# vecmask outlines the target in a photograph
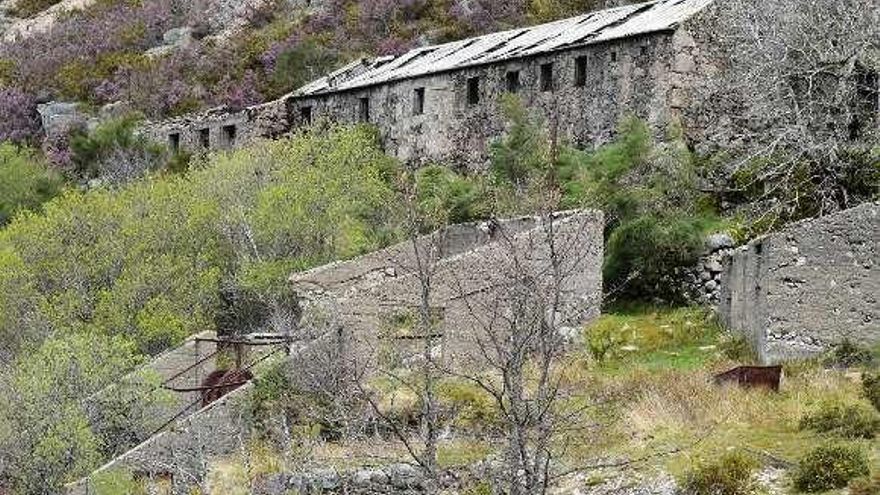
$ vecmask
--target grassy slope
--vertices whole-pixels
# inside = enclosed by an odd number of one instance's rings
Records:
[[[690,309],[659,310],[644,308],[630,308],[606,315],[592,328],[612,328],[621,338],[618,346],[627,348],[601,364],[585,363],[585,382],[599,383],[599,389],[622,391],[621,399],[602,412],[609,420],[594,440],[580,451],[571,452],[569,462],[587,463],[599,453],[637,458],[675,449],[683,449],[672,455],[651,457],[639,469],[661,468],[679,476],[696,462],[732,448],[746,449],[765,461],[776,459],[794,463],[805,453],[830,439],[798,428],[800,418],[826,400],[862,401],[857,373],[823,369],[817,362],[786,366],[782,390],[779,394],[762,390],[744,390],[733,386],[718,387],[712,383],[712,374],[739,364],[722,352],[733,347],[707,313]],[[870,453],[874,470],[880,469],[880,443],[875,440],[857,441]]]
[[[665,471],[678,476],[700,460],[713,458],[730,448],[745,449],[766,463],[781,461],[794,463],[809,450],[828,441],[829,437],[798,429],[800,418],[826,400],[862,401],[857,373],[823,369],[817,362],[786,366],[782,391],[746,390],[731,386],[718,387],[712,381],[713,374],[750,361],[749,356],[728,357],[736,347],[723,333],[709,313],[698,309],[661,309],[649,307],[630,307],[618,309],[604,316],[588,330],[609,332],[614,335],[614,348],[602,362],[596,362],[588,351],[588,344],[576,350],[569,370],[575,393],[592,400],[612,399],[591,413],[585,421],[600,426],[578,436],[567,446],[564,461],[573,466],[592,465],[599,459],[646,459],[630,467],[645,472]],[[473,439],[460,432],[441,446],[439,462],[444,466],[463,466],[484,458],[492,452],[491,441],[482,436]],[[344,445],[326,445],[314,452],[320,461],[345,467],[381,463],[369,442]],[[857,440],[870,454],[874,470],[880,470],[880,443],[875,440]],[[405,451],[386,444],[381,450],[385,459],[406,459]],[[668,455],[656,454],[677,451]]]

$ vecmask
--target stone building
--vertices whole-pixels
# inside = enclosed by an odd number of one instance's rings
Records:
[[[657,0],[646,3],[617,7],[541,25],[485,35],[435,46],[420,47],[401,55],[358,60],[275,101],[241,110],[222,108],[147,125],[144,129],[149,136],[178,150],[223,149],[260,137],[271,137],[320,122],[368,122],[378,126],[387,152],[412,165],[445,160],[477,168],[486,162],[489,143],[501,134],[505,125],[501,102],[503,94],[515,93],[533,113],[540,117],[555,137],[579,146],[590,146],[609,140],[622,119],[630,114],[646,120],[658,134],[670,124],[690,120],[700,83],[716,68],[699,41],[704,28],[699,18],[713,0]]]
[[[762,361],[771,363],[817,355],[846,339],[869,347],[880,342],[880,203],[869,203],[834,215],[791,225],[780,232],[758,239],[739,249],[726,261],[722,279],[719,312],[722,322],[729,328],[746,336],[758,353]]]

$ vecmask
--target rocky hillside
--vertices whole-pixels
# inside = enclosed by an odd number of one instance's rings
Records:
[[[52,100],[79,101],[95,107],[122,100],[152,119],[221,105],[242,106],[277,97],[344,61],[363,54],[383,54],[399,52],[416,45],[459,38],[474,34],[551,19],[606,5],[600,0],[520,0],[509,2],[494,0],[465,1],[455,0],[405,2],[333,0],[310,2],[302,0],[153,0],[113,2],[97,0],[63,0],[37,12],[23,11],[21,5],[36,4],[30,0],[11,0],[4,3],[4,42],[0,48],[0,114],[16,116],[0,126],[0,140],[11,138],[37,143],[40,131],[32,125],[36,102]]]

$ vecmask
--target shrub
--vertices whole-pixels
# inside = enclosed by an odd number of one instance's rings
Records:
[[[588,352],[595,361],[600,363],[613,356],[618,349],[624,344],[625,340],[619,333],[617,324],[613,321],[600,320],[586,330],[587,334],[586,339]]]
[[[493,397],[473,383],[449,379],[437,385],[437,398],[445,407],[449,408],[452,419],[456,425],[477,429],[483,429],[499,423],[499,413]]]
[[[62,0],[19,0],[15,4],[12,13],[17,16],[24,18],[29,18],[39,13],[60,2]]]
[[[866,397],[879,412],[880,410],[880,373],[873,374],[871,373],[864,373],[862,377],[862,382],[863,392]]]
[[[880,429],[880,416],[870,407],[861,403],[853,404],[842,404],[829,402],[821,405],[819,409],[802,417],[799,427],[821,433],[831,433],[846,438],[873,438]]]
[[[868,365],[872,362],[874,357],[872,352],[868,349],[857,344],[849,340],[844,340],[833,348],[826,357],[826,364],[830,366],[845,368]]]
[[[754,474],[759,465],[755,459],[743,453],[735,451],[726,453],[715,460],[700,464],[691,469],[686,475],[683,484],[685,494],[692,495],[749,495],[754,493],[755,487]]]
[[[806,492],[815,492],[845,487],[851,480],[869,474],[869,462],[866,453],[857,446],[845,444],[828,444],[817,447],[802,458],[797,469],[794,474],[794,484],[797,489]]]
[[[460,176],[450,169],[440,166],[427,166],[416,172],[416,199],[420,215],[427,220],[428,225],[422,226],[426,229],[432,229],[443,223],[460,223],[470,221],[486,215],[480,211],[479,201],[481,192],[473,180]]]
[[[61,186],[61,178],[51,170],[29,150],[16,147],[8,143],[0,144],[0,228],[4,225],[17,213],[24,210],[34,210],[59,193]]]
[[[870,477],[859,478],[852,481],[849,485],[849,495],[875,495],[880,494],[880,472],[879,472]]]
[[[71,135],[70,146],[75,170],[79,178],[101,178],[113,183],[123,183],[140,177],[150,171],[156,170],[165,165],[167,158],[164,148],[134,133],[140,118],[134,114],[107,121],[88,133],[81,132]]]
[[[41,120],[37,110],[37,104],[33,95],[13,87],[0,88],[0,113],[3,117],[0,121],[0,141],[9,141],[19,144],[26,144],[35,145],[42,132]]]

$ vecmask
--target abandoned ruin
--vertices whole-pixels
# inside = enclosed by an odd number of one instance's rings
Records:
[[[579,328],[599,316],[602,297],[603,215],[595,211],[568,211],[544,217],[528,217],[451,226],[415,240],[423,254],[419,258],[409,241],[347,261],[335,263],[292,275],[290,280],[302,301],[303,312],[298,333],[310,336],[300,341],[216,338],[213,334],[195,335],[182,346],[164,353],[146,367],[163,377],[163,388],[178,392],[173,402],[155,414],[163,419],[161,426],[146,441],[100,468],[98,472],[124,467],[145,480],[172,481],[176,493],[187,493],[188,486],[205,476],[209,457],[232,454],[250,433],[247,423],[247,406],[254,384],[233,382],[225,396],[206,398],[204,380],[217,366],[221,348],[233,349],[244,371],[273,356],[281,358],[287,374],[299,380],[302,363],[324,359],[340,342],[348,342],[355,352],[381,345],[404,357],[412,353],[412,345],[421,346],[420,338],[430,338],[447,358],[464,362],[481,357],[468,354],[475,349],[472,339],[475,326],[487,324],[497,312],[510,311],[513,301],[495,295],[526,277],[545,287],[559,287],[560,303],[552,317],[557,328]],[[414,336],[406,325],[394,325],[418,306],[418,267],[428,256],[432,260],[434,284],[430,305],[438,320],[433,336]],[[68,494],[91,494],[88,478],[68,487]]]
[[[662,0],[604,10],[546,24],[415,49],[402,55],[358,60],[275,101],[239,110],[221,108],[146,125],[142,130],[155,141],[167,143],[170,148],[191,151],[225,149],[262,137],[272,137],[320,122],[353,123],[366,121],[378,127],[386,151],[403,161],[414,165],[445,160],[474,167],[485,163],[488,143],[504,131],[501,95],[515,94],[549,126],[558,138],[585,147],[609,141],[622,118],[632,114],[646,121],[659,133],[671,123],[683,122],[696,139],[711,107],[699,102],[702,90],[716,66],[706,41],[708,31],[711,0]]]
[[[142,126],[143,133],[177,151],[222,150],[318,124],[367,122],[378,127],[386,152],[413,166],[441,160],[476,168],[486,165],[488,144],[505,130],[501,95],[516,94],[530,110],[537,113],[558,138],[586,148],[609,141],[622,117],[632,114],[646,121],[655,133],[677,124],[691,141],[708,141],[708,123],[724,120],[723,110],[708,103],[707,90],[721,63],[711,44],[712,23],[717,21],[711,0],[661,0],[600,11],[547,24],[416,49],[399,56],[359,60],[277,100],[244,109],[221,108]],[[158,357],[148,368],[158,372],[165,388],[180,392],[166,410],[156,412],[163,424],[145,441],[98,470],[123,467],[146,479],[166,480],[179,494],[205,474],[209,457],[231,453],[248,434],[244,419],[253,384],[246,375],[216,376],[218,352],[235,348],[237,367],[246,371],[261,361],[280,354],[291,376],[303,360],[318,359],[345,334],[365,347],[382,345],[381,338],[393,341],[405,357],[425,338],[437,339],[437,349],[455,359],[469,359],[469,332],[506,302],[492,295],[511,266],[526,267],[539,285],[548,281],[547,218],[525,218],[452,226],[411,242],[290,276],[304,310],[299,325],[313,336],[308,342],[251,339],[237,343],[207,333]],[[765,364],[815,355],[846,338],[873,345],[880,342],[880,252],[880,204],[875,203],[796,225],[738,248],[725,241],[710,249],[695,280],[728,329],[746,335]],[[558,212],[549,219],[568,275],[563,285],[563,303],[553,325],[565,336],[598,317],[602,302],[603,215],[599,211]],[[412,336],[405,323],[419,305],[414,246],[433,251],[437,284],[429,305],[438,322],[437,335]],[[418,493],[410,472],[380,471],[346,485],[346,493],[376,493],[376,478],[391,493]],[[337,476],[315,481],[323,489],[338,489],[343,481]],[[71,494],[90,494],[88,478],[68,487]],[[305,485],[288,484],[286,488],[309,489],[308,481]],[[205,394],[223,384],[222,394]]]

